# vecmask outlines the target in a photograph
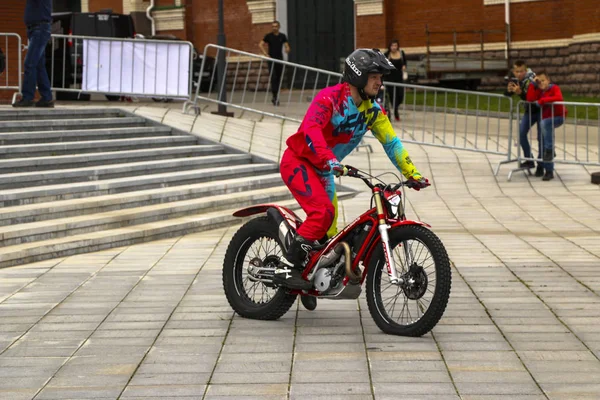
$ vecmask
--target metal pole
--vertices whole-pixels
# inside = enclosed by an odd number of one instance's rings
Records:
[[[426,25],[426,47],[427,67],[427,73],[428,75],[431,73],[430,56],[430,34],[427,23]]]
[[[457,67],[457,57],[458,59],[457,52],[457,33],[455,29],[453,31],[453,42],[454,60],[454,68],[456,71]]]
[[[510,0],[505,0],[505,36],[506,40],[505,51],[505,57],[507,61],[507,67],[510,67],[509,63],[510,53],[510,43],[511,39],[510,30]]]
[[[219,90],[219,101],[225,103],[226,101],[226,86],[225,81],[226,77],[225,62],[225,51],[219,51],[217,57],[217,68],[220,92]],[[218,7],[219,29],[217,37],[217,44],[222,47],[226,47],[226,37],[224,29],[224,0],[218,0]],[[215,114],[225,116],[233,116],[233,113],[227,111],[227,105],[220,103],[218,106],[218,111],[212,113]]]
[[[481,60],[481,69],[483,72],[484,68],[484,30],[481,30],[480,35],[480,42]]]

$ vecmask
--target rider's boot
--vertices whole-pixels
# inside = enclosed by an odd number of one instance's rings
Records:
[[[310,290],[313,284],[302,277],[302,272],[304,268],[304,263],[309,253],[312,249],[313,242],[312,242],[297,234],[289,247],[285,256],[280,259],[279,267],[275,271],[273,278],[273,283],[292,289],[305,290]]]

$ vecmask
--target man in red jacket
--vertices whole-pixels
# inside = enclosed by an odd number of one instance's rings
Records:
[[[540,125],[542,132],[542,146],[543,154],[542,158],[545,171],[543,178],[544,181],[548,181],[554,178],[554,164],[552,161],[554,157],[554,129],[562,125],[567,115],[567,109],[561,104],[552,104],[555,102],[563,102],[563,97],[560,88],[555,84],[551,83],[550,78],[545,71],[539,71],[532,84],[529,86],[527,94],[527,101],[536,103],[542,110],[542,117]]]

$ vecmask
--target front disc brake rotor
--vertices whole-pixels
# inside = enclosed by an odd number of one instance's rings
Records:
[[[428,284],[428,280],[427,275],[424,269],[420,266],[414,263],[409,269],[409,271],[403,275],[404,284],[402,284],[402,288],[407,298],[411,300],[417,300],[421,298],[425,293],[427,289]]]

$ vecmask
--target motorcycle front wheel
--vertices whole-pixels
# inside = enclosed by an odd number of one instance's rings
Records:
[[[415,225],[406,225],[390,231],[390,247],[398,277],[404,281],[400,284],[392,284],[389,279],[382,245],[375,250],[369,265],[366,295],[370,314],[377,325],[383,332],[395,335],[417,337],[426,334],[440,321],[448,302],[451,286],[451,268],[447,253],[440,239],[432,232],[423,226]]]
[[[253,219],[246,223],[235,233],[226,251],[223,268],[223,285],[226,297],[233,310],[242,317],[263,320],[276,320],[285,314],[293,304],[297,296],[289,293],[287,289],[259,281],[249,272],[254,267],[258,266],[268,268],[276,267],[279,260],[283,253],[278,237],[277,227],[266,216]]]

